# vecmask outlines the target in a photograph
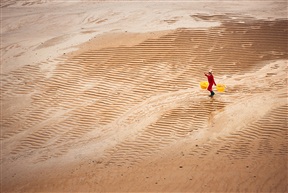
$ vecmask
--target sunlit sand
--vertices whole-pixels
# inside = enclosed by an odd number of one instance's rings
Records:
[[[2,0],[1,5],[1,192],[282,192],[287,192],[287,114],[288,110],[287,95],[287,1],[260,1],[204,1],[200,2],[120,1],[22,1]],[[218,93],[214,85],[215,96],[209,99],[207,90],[201,88],[199,83],[208,79],[202,74],[212,68],[216,83],[225,84],[225,91]]]

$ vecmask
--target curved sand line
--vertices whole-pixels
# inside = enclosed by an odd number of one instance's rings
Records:
[[[232,20],[230,16],[223,15],[209,16],[201,14],[190,16],[203,20],[221,20],[222,25],[204,29],[180,28],[176,30],[144,35],[127,34],[123,36],[127,39],[137,36],[139,40],[128,45],[111,44],[107,46],[92,45],[100,41],[99,37],[82,46],[80,50],[62,57],[35,65],[26,65],[3,75],[3,83],[1,87],[1,99],[3,106],[1,125],[1,142],[4,148],[1,163],[3,178],[1,186],[5,192],[14,191],[71,191],[70,187],[75,191],[188,191],[192,190],[199,191],[271,191],[286,191],[285,158],[287,154],[287,20],[257,20],[250,18]],[[213,68],[217,82],[227,84],[227,90],[223,93],[217,93],[214,99],[207,98],[208,92],[200,89],[198,83],[205,78],[202,73],[209,68]],[[101,23],[107,21],[88,17],[84,21]],[[62,40],[55,38],[41,46],[49,46]],[[177,23],[177,18],[163,21],[169,24]],[[249,172],[242,171],[249,164],[253,165]],[[242,175],[236,176],[228,172],[232,169]],[[112,39],[121,38],[121,34],[114,34]],[[214,171],[222,180],[214,179]],[[12,45],[4,49],[15,49]],[[54,63],[53,67],[49,69],[50,63]],[[189,170],[180,170],[187,166]],[[264,167],[271,165],[271,170]],[[229,180],[230,186],[225,183]]]

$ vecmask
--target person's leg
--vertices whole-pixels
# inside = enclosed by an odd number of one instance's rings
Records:
[[[212,97],[213,96],[212,92],[214,91],[210,91],[210,93],[209,97]]]
[[[215,95],[214,91],[211,91],[211,96]]]

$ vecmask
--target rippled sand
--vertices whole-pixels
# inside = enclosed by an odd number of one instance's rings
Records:
[[[287,2],[266,2],[250,3],[257,7],[251,8],[244,0],[237,3],[220,1],[213,3],[206,2],[196,3],[171,2],[166,4],[159,2],[78,2],[63,3],[55,1],[2,1],[1,6],[2,16],[1,73],[1,192],[190,192],[287,192],[287,115],[288,111],[287,94],[287,29]],[[203,73],[213,68],[216,83],[224,83],[227,87],[225,92],[217,92],[213,100],[208,97],[209,91],[199,89],[199,82],[207,79]]]

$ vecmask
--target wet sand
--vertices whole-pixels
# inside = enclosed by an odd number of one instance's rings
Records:
[[[162,2],[73,2],[67,3],[34,1],[20,2],[4,0],[1,4],[2,17],[1,56],[1,192],[287,192],[287,114],[288,110],[287,95],[287,2],[251,2],[250,7],[244,0],[236,3],[223,1],[198,3]],[[203,73],[213,68],[216,83],[222,83],[227,86],[225,92],[217,92],[213,100],[208,97],[209,92],[200,88],[199,82],[207,79]]]

